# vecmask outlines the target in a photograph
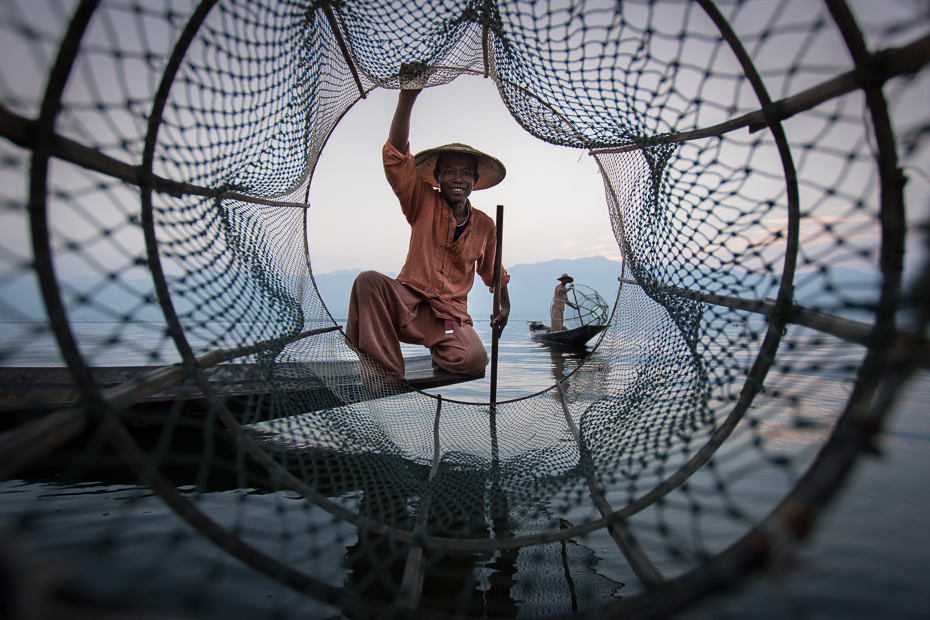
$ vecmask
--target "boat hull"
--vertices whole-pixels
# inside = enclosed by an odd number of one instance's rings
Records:
[[[584,325],[576,328],[554,332],[548,331],[531,331],[531,335],[534,340],[541,342],[571,346],[582,346],[599,333],[606,329],[607,325]]]

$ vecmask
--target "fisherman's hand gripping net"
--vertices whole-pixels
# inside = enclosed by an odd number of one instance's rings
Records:
[[[783,556],[804,537],[912,374],[926,367],[929,276],[925,256],[928,195],[928,16],[921,2],[770,1],[464,2],[73,1],[3,0],[0,4],[0,320],[6,324],[0,355],[7,367],[0,447],[3,585],[13,617],[118,608],[203,617],[547,616],[572,613],[594,617],[669,614]],[[375,88],[401,88],[400,66],[422,62],[416,86],[439,87],[466,73],[492,79],[517,122],[542,141],[588,151],[600,165],[613,232],[626,264],[609,323],[595,351],[576,372],[547,391],[493,406],[444,401],[397,383],[350,349],[316,289],[308,259],[306,195],[321,151],[344,112]],[[67,372],[37,400],[28,369],[32,344],[51,335]],[[152,368],[146,374],[101,371],[122,355]]]

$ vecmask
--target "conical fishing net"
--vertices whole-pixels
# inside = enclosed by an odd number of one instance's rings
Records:
[[[583,285],[573,285],[567,289],[564,298],[554,298],[550,306],[550,315],[554,309],[561,313],[563,329],[568,330],[575,329],[587,325],[598,326],[607,324],[610,317],[610,308],[608,304],[596,291]]]
[[[461,2],[91,1],[4,0],[0,6],[0,299],[2,386],[0,586],[10,618],[56,617],[69,613],[149,613],[175,617],[598,616],[665,616],[779,558],[804,538],[861,451],[868,448],[902,385],[927,365],[927,266],[928,76],[930,13],[922,2],[767,1]],[[317,161],[342,115],[374,89],[398,89],[401,63],[423,62],[429,89],[469,74],[492,79],[515,121],[539,140],[586,151],[600,166],[613,233],[625,260],[606,330],[578,369],[543,392],[499,403],[456,402],[399,382],[350,348],[315,284],[307,246],[308,209],[349,207],[306,204]],[[54,378],[29,361],[35,342],[52,338],[63,368]]]

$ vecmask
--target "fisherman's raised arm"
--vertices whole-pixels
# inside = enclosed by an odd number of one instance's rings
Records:
[[[406,152],[409,138],[410,119],[413,106],[417,97],[420,93],[420,89],[405,90],[400,91],[397,105],[391,125],[389,136],[389,141],[396,150],[401,153]]]
[[[430,70],[424,63],[402,63],[399,76],[401,87],[395,112],[390,128],[389,141],[396,150],[401,153],[406,152],[409,136],[410,119],[414,103],[422,88],[429,76]]]

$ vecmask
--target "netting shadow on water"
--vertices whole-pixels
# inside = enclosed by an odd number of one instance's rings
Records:
[[[206,617],[666,616],[764,567],[777,567],[806,536],[860,454],[868,450],[900,388],[927,363],[928,267],[926,258],[928,77],[930,15],[925,4],[828,1],[531,3],[505,2],[48,2],[5,0],[0,6],[0,151],[0,319],[3,323],[0,574],[9,617],[130,612]],[[499,403],[463,402],[414,389],[355,352],[319,294],[307,256],[307,194],[320,153],[345,112],[375,89],[398,89],[401,63],[424,63],[428,89],[471,74],[492,80],[517,123],[539,140],[586,151],[600,167],[613,233],[624,260],[607,328],[578,368],[543,392]],[[42,339],[53,341],[61,367],[35,368],[29,353]]]

